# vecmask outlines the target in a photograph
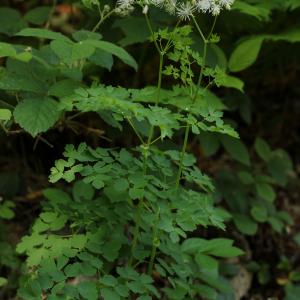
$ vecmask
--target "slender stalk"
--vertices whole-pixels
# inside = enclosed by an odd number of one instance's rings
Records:
[[[214,19],[214,21],[209,34],[207,40],[209,41],[210,38],[213,33],[215,27],[218,17],[218,15],[216,15]]]
[[[187,125],[185,131],[184,140],[182,149],[180,157],[179,166],[177,174],[175,186],[175,190],[177,190],[179,186],[180,181],[183,167],[183,162],[186,151],[188,139],[189,137],[190,127],[191,126]]]
[[[115,12],[114,8],[113,10],[112,10],[108,13],[105,15],[103,15],[100,11],[100,19],[97,24],[96,24],[92,30],[92,32],[96,32],[99,28],[101,24]]]
[[[53,15],[55,12],[55,11],[57,4],[57,0],[53,0],[51,9],[49,13],[47,22],[45,26],[46,29],[49,29],[51,21],[51,19]]]
[[[148,267],[148,274],[151,275],[153,270],[153,267],[157,251],[157,249],[159,245],[158,226],[160,214],[160,208],[158,208],[156,219],[156,221],[153,227],[153,234],[152,247],[149,264]]]
[[[155,104],[155,106],[157,106],[160,100],[160,94],[161,90],[162,78],[163,64],[164,56],[162,52],[160,52],[159,58],[160,56],[159,67],[158,83],[157,86],[157,94]],[[151,126],[148,137],[147,146],[149,147],[152,141],[153,136],[154,132],[154,127],[152,124]]]
[[[156,246],[155,241],[153,241],[153,244],[151,252],[150,261],[148,267],[148,274],[151,275],[153,270],[154,262],[156,256],[157,250],[157,244]]]
[[[132,119],[127,118],[127,120],[130,125],[139,139],[142,144],[144,144],[144,140],[143,139],[135,127],[131,120]]]
[[[137,245],[139,233],[140,226],[141,220],[141,213],[142,201],[139,201],[139,203],[136,211],[135,218],[135,226],[134,231],[132,244],[131,249],[131,256],[128,265],[131,267],[133,263],[133,253]]]
[[[199,33],[204,43],[207,43],[207,40],[204,35],[194,16],[192,14],[192,19],[195,25],[195,26]]]
[[[74,119],[74,118],[78,118],[76,117],[80,116],[84,114],[84,112],[78,112],[74,114],[75,115],[69,116],[66,120],[66,121],[70,121]]]
[[[146,13],[146,20],[156,48],[158,50],[160,59],[159,64],[158,77],[157,88],[157,92],[156,97],[155,106],[157,106],[160,100],[160,93],[161,89],[163,68],[164,54],[161,50],[157,42],[154,38],[154,33],[149,19]],[[129,266],[132,266],[133,262],[133,253],[137,245],[139,235],[141,219],[141,211],[144,204],[144,197],[142,196],[139,200],[137,210],[135,216],[135,225],[132,244],[131,251],[131,256],[129,262]],[[147,168],[148,150],[152,142],[154,131],[154,127],[152,124],[148,136],[147,143],[142,143],[144,150],[143,176],[144,178],[147,173]],[[154,262],[155,255],[153,259]]]
[[[155,46],[158,52],[161,53],[162,51],[162,50],[158,44],[155,38],[154,39],[154,34],[151,24],[150,20],[147,13],[146,15],[145,13],[145,17],[148,28],[150,32]]]
[[[195,89],[194,94],[192,97],[192,103],[194,104],[197,98],[199,90],[200,87],[203,79],[206,62],[207,56],[207,48],[209,41],[210,38],[212,34],[216,24],[217,17],[214,18],[214,21],[208,36],[206,39],[194,16],[192,16],[192,19],[202,39],[204,44],[203,47],[203,56],[202,65],[198,80]],[[175,184],[175,189],[176,191],[179,187],[183,166],[183,160],[185,155],[188,139],[189,138],[190,126],[188,123],[185,130],[185,133],[184,140],[181,152],[179,164],[178,171]]]
[[[156,142],[162,138],[161,135],[160,136],[156,138],[152,141],[150,145],[154,144]]]

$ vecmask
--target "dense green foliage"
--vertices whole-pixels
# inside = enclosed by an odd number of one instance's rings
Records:
[[[214,16],[193,11],[188,15],[179,4],[174,14],[169,14],[170,7],[158,1],[123,1],[103,3],[97,0],[76,1],[2,1],[0,8],[0,116],[2,152],[0,179],[0,299],[55,300],[66,299],[108,300],[129,299],[169,299],[173,300],[204,299],[230,300],[259,294],[263,297],[291,300],[300,298],[298,258],[290,255],[276,241],[287,237],[294,250],[300,243],[291,203],[282,203],[282,193],[289,194],[297,180],[294,163],[288,152],[288,143],[267,143],[273,129],[261,102],[272,103],[264,97],[260,83],[274,68],[274,61],[284,68],[290,60],[299,62],[300,31],[298,22],[300,5],[298,0],[280,1],[235,0],[230,10],[224,10]],[[259,240],[271,241],[272,257],[264,257],[266,244],[255,244]],[[265,117],[256,132],[254,114]],[[14,163],[14,157],[21,157],[22,163]],[[282,55],[285,49],[289,49],[289,57]],[[246,283],[239,282],[244,275]]]

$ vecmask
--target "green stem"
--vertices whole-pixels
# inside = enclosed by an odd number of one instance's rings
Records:
[[[159,245],[158,227],[158,225],[160,214],[160,208],[159,210],[158,208],[156,221],[153,228],[153,234],[152,247],[150,259],[148,267],[148,274],[151,276],[153,269],[155,259],[157,251],[157,249]]]
[[[194,16],[192,16],[193,21],[195,25],[195,26],[204,42],[203,49],[203,56],[202,65],[198,80],[195,89],[194,94],[192,97],[192,103],[194,104],[197,98],[199,90],[200,87],[203,79],[206,62],[207,56],[207,47],[209,42],[209,38],[210,38],[213,32],[216,22],[217,19],[216,16],[207,39],[205,37]],[[178,171],[176,179],[175,188],[175,190],[177,190],[179,186],[180,181],[183,167],[183,161],[185,154],[187,146],[188,138],[189,138],[190,126],[191,125],[187,124],[185,131],[184,141],[181,153]]]
[[[217,21],[218,15],[216,15],[214,19],[214,21],[209,34],[207,40],[209,41],[210,37],[211,39],[211,35],[212,35]]]
[[[148,27],[153,39],[155,46],[159,53],[159,59],[160,57],[158,75],[157,92],[155,104],[155,106],[157,106],[160,100],[160,93],[162,82],[162,73],[163,68],[164,54],[159,47],[156,40],[154,38],[154,33],[149,19],[147,15],[146,13],[145,15]],[[144,203],[144,197],[142,196],[139,200],[139,202],[136,213],[135,218],[135,226],[133,240],[131,250],[131,256],[129,262],[129,266],[132,266],[133,262],[133,253],[137,245],[139,235],[141,219],[141,208],[143,207]],[[151,126],[146,144],[142,142],[144,149],[144,154],[143,173],[143,177],[145,177],[147,173],[147,168],[148,150],[152,142],[154,131],[154,127],[152,124]]]
[[[127,118],[128,123],[129,123],[137,136],[142,144],[144,144],[144,140],[143,139],[135,127],[131,120],[132,119]]]
[[[192,19],[195,25],[195,26],[199,33],[204,43],[208,42],[207,41],[207,40],[204,35],[196,20],[194,16],[192,14]]]
[[[157,246],[155,245],[153,245],[151,253],[150,261],[148,267],[148,274],[151,276],[153,270],[154,262],[156,256],[157,250]]]
[[[183,161],[185,154],[187,146],[187,144],[189,136],[190,128],[189,123],[186,127],[185,132],[183,145],[181,153],[180,158],[179,166],[177,174],[175,186],[175,190],[177,190],[179,186],[180,181],[183,167]]]
[[[158,52],[161,53],[162,51],[162,50],[159,46],[154,36],[154,34],[151,24],[150,20],[148,16],[148,14],[145,14],[146,21],[148,28],[150,32],[155,46]]]
[[[55,11],[57,4],[57,0],[53,0],[51,9],[49,13],[47,22],[45,26],[45,27],[47,30],[50,26],[51,19],[55,12]]]
[[[113,14],[115,10],[114,9],[110,11],[110,12],[103,16],[102,13],[100,19],[97,24],[96,24],[92,30],[92,32],[96,32],[99,28],[102,23]]]
[[[160,57],[159,66],[159,72],[157,88],[157,94],[155,104],[155,106],[157,106],[160,100],[160,96],[162,80],[163,66],[164,55],[161,51],[159,57]],[[154,132],[154,127],[152,124],[149,133],[147,142],[147,146],[149,147],[152,141],[153,136]]]
[[[138,205],[135,217],[135,226],[133,238],[131,249],[131,256],[128,264],[129,264],[130,268],[131,267],[133,263],[133,253],[137,245],[141,220],[141,214],[142,200],[140,200]]]

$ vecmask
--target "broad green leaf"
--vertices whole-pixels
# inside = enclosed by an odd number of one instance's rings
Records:
[[[94,53],[95,49],[94,47],[88,44],[84,41],[76,43],[72,43],[62,40],[53,40],[50,45],[51,48],[54,52],[62,61],[70,64],[78,60],[84,59],[90,57]]]
[[[3,72],[0,82],[0,89],[8,91],[26,91],[40,94],[45,92],[46,87],[46,83],[42,80],[45,79],[41,76],[37,78],[41,79],[37,80],[32,74],[33,72],[29,64],[25,63],[15,60],[10,60],[9,58],[8,62],[10,66],[14,64],[15,65],[13,68],[9,68],[9,71],[7,70]],[[37,75],[38,76],[41,74]]]
[[[52,85],[49,89],[48,94],[50,96],[54,96],[60,98],[67,96],[68,96],[74,93],[75,89],[79,88],[81,85],[82,84],[77,81],[76,81],[69,79],[64,79],[60,81],[58,81]]]
[[[237,46],[230,57],[228,67],[229,65],[229,70],[233,72],[238,72],[243,70],[247,68],[253,64],[256,60],[260,51],[262,44],[264,40],[264,36],[254,36],[243,41]]]
[[[268,36],[268,40],[269,39],[273,41],[286,41],[292,43],[300,42],[300,32],[299,28],[292,29],[278,34],[276,34]]]
[[[254,147],[255,147],[256,152],[259,156],[259,157],[265,161],[266,161],[270,160],[272,153],[272,151],[268,144],[267,145],[266,141],[258,137],[259,138],[256,138]]]
[[[242,163],[247,166],[251,165],[250,164],[250,157],[247,148],[241,140],[233,138],[226,136],[222,136],[221,139],[223,145],[225,149],[232,157],[234,159]]]
[[[281,233],[284,227],[284,224],[282,220],[278,218],[270,216],[267,221],[276,232]]]
[[[78,42],[90,39],[91,40],[100,40],[102,39],[102,35],[99,33],[94,32],[86,30],[81,30],[74,32],[72,35],[73,38]]]
[[[201,132],[199,138],[201,142],[201,146],[205,156],[208,157],[215,154],[219,150],[220,146],[220,142],[218,138],[218,136],[213,133],[207,132]]]
[[[266,208],[264,206],[260,205],[254,205],[251,209],[251,214],[254,219],[258,222],[266,222],[268,218],[268,212]]]
[[[119,43],[120,45],[125,46],[137,43],[145,42],[149,37],[150,36],[149,31],[149,30],[145,21],[144,18],[140,17],[131,16],[131,18],[127,18],[117,19],[114,24],[113,27],[118,27],[122,30],[125,35],[125,37],[120,40]]]
[[[12,114],[10,110],[8,109],[0,109],[0,121],[7,121],[11,119]]]
[[[293,283],[289,283],[284,287],[285,291],[285,296],[284,300],[299,300],[300,294],[300,285],[292,284]]]
[[[240,232],[247,235],[254,235],[257,231],[258,228],[257,223],[256,223],[250,218],[246,215],[240,214],[233,214],[233,220],[235,225]]]
[[[87,184],[82,181],[78,181],[74,184],[73,188],[72,193],[75,201],[79,201],[77,202],[84,201],[88,201],[93,199],[94,195],[95,192],[93,187],[89,184]]]
[[[17,33],[16,35],[19,36],[30,37],[34,37],[42,39],[59,40],[67,42],[71,42],[71,40],[66,36],[58,32],[55,32],[47,29],[37,28],[25,28]]]
[[[15,120],[24,130],[28,132],[34,137],[38,135],[39,133],[44,132],[51,128],[56,122],[59,119],[60,113],[58,110],[58,103],[50,98],[33,98],[24,100],[17,105],[14,111],[14,116]]]
[[[36,7],[30,10],[25,14],[24,19],[31,23],[35,25],[42,25],[47,22],[51,12],[52,8],[51,6],[39,6],[41,7]]]
[[[273,151],[271,159],[268,162],[268,166],[267,164],[268,171],[278,184],[282,186],[286,185],[288,178],[289,173],[291,172],[293,168],[293,164],[289,155],[283,150],[280,149],[278,150]]]
[[[0,42],[0,57],[7,57],[14,56],[16,55],[16,51],[14,47],[11,45],[7,43],[4,43]]]
[[[244,171],[242,171],[238,173],[238,176],[242,183],[246,185],[250,185],[254,183],[254,178],[251,173]]]
[[[67,193],[59,189],[52,188],[48,188],[43,190],[43,194],[45,198],[53,203],[58,203],[59,205],[67,203],[72,201],[70,195]]]
[[[13,57],[14,59],[24,62],[29,62],[32,58],[33,57],[32,54],[26,51],[23,52],[19,53],[18,53],[14,56]]]
[[[101,296],[102,296],[104,300],[118,300],[122,299],[120,297],[113,289],[109,288],[102,288],[101,291]]]
[[[20,61],[27,62],[29,62],[32,58],[32,54],[29,52],[25,51],[17,53],[16,49],[10,44],[0,42],[0,58],[3,57],[10,57]]]
[[[270,184],[262,182],[257,182],[255,186],[256,186],[256,190],[258,195],[262,198],[267,201],[272,202],[275,200],[276,196],[276,194],[273,188]]]
[[[137,70],[138,66],[136,62],[132,56],[122,48],[116,45],[109,42],[104,41],[90,40],[86,40],[85,42],[96,48],[100,49],[116,56],[126,64],[127,64]]]
[[[113,58],[112,54],[109,53],[100,49],[96,49],[93,55],[88,58],[89,60],[89,61],[98,66],[104,67],[110,71],[113,65]]]
[[[21,14],[18,10],[7,7],[0,7],[0,33],[7,34],[5,35],[11,36],[22,29],[22,28],[26,27],[26,23],[22,18]]]
[[[225,71],[226,70],[228,65],[228,61],[226,56],[223,50],[218,45],[214,44],[210,44],[210,47],[215,55],[217,60],[217,66],[221,69]]]
[[[268,21],[270,16],[271,10],[267,8],[253,4],[248,3],[242,0],[243,1],[239,0],[235,1],[232,7],[232,10],[237,10],[244,14],[255,17],[256,18],[261,21]]]
[[[218,295],[217,290],[213,288],[208,285],[204,284],[197,284],[196,286],[195,284],[195,289],[204,299],[213,300],[217,299]]]

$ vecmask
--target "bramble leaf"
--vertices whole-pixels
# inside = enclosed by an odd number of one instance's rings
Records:
[[[41,133],[46,131],[52,127],[56,122],[59,119],[60,113],[58,109],[58,103],[50,98],[32,98],[24,100],[17,105],[14,111],[14,116],[15,120],[24,130],[28,132],[34,137]]]

